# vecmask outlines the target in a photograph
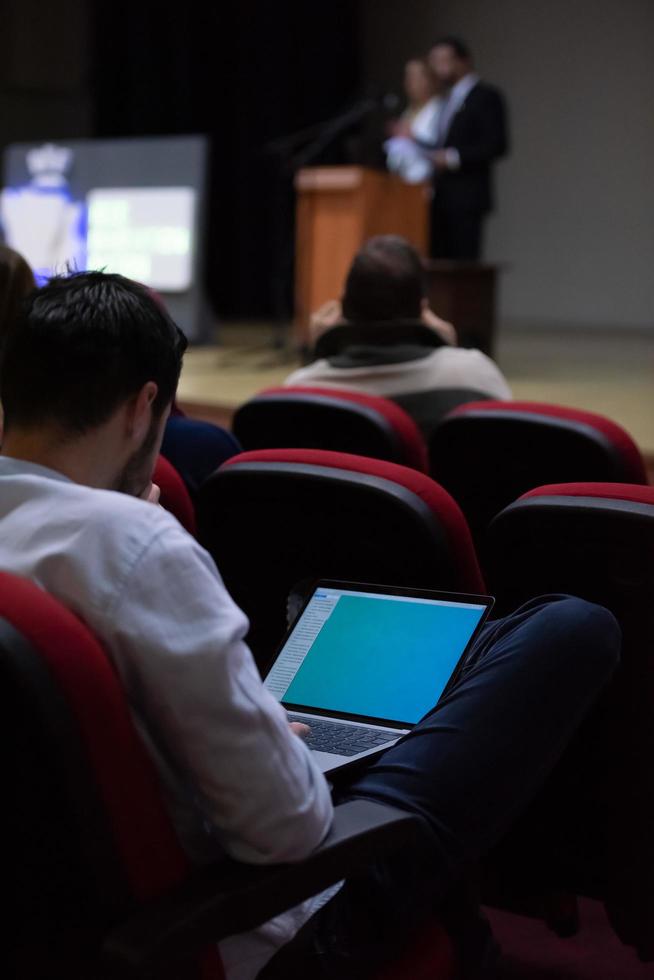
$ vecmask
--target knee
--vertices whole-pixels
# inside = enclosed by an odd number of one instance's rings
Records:
[[[574,596],[559,596],[543,609],[552,627],[553,644],[562,657],[570,659],[577,669],[585,668],[599,676],[610,677],[619,664],[622,637],[620,627],[614,615],[605,607]]]

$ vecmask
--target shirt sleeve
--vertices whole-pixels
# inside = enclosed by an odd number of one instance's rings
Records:
[[[431,387],[459,387],[475,391],[492,399],[503,400],[512,400],[511,390],[506,379],[494,361],[480,350],[445,346],[435,352],[431,365]]]
[[[470,386],[479,389],[494,399],[501,400],[512,400],[512,393],[506,379],[495,362],[481,351],[477,350],[465,351],[469,356]]]
[[[183,773],[228,854],[250,864],[300,860],[318,845],[331,826],[332,806],[328,785],[305,745],[289,728],[285,712],[264,687],[244,638],[249,622],[228,595],[211,556],[180,528],[170,527],[159,533],[134,563],[111,609],[106,610],[105,638],[137,714],[157,746],[179,772]]]

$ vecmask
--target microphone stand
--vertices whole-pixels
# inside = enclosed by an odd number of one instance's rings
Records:
[[[383,106],[383,99],[366,98],[356,102],[345,111],[329,119],[275,139],[267,143],[262,149],[265,154],[277,157],[280,178],[294,178],[298,171],[320,157],[323,152],[341,136],[360,122],[370,113]],[[289,204],[280,186],[280,199],[277,210],[278,233],[277,237],[280,244],[280,264],[282,271],[276,278],[277,306],[280,310],[284,304],[283,294],[289,268],[292,264],[292,238],[285,234],[285,229],[293,225],[293,215],[287,211]],[[272,347],[284,357],[288,347],[286,334],[287,316],[277,317],[278,327]]]

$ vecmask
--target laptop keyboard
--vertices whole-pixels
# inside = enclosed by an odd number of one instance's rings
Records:
[[[309,720],[289,713],[288,720],[310,725],[311,730],[305,741],[312,750],[345,756],[353,756],[364,751],[379,747],[398,738],[400,733],[396,733],[351,725],[345,725],[328,720],[319,720],[314,717]]]

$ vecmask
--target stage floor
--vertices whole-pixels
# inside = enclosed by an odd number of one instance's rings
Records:
[[[624,426],[650,459],[654,456],[654,331],[571,329],[514,329],[501,331],[497,358],[516,399],[546,401],[601,413]],[[258,390],[281,383],[298,362],[290,354],[274,349],[275,329],[266,324],[235,324],[220,327],[220,344],[193,348],[187,352],[179,390],[179,400],[190,414],[228,425],[234,410]]]

